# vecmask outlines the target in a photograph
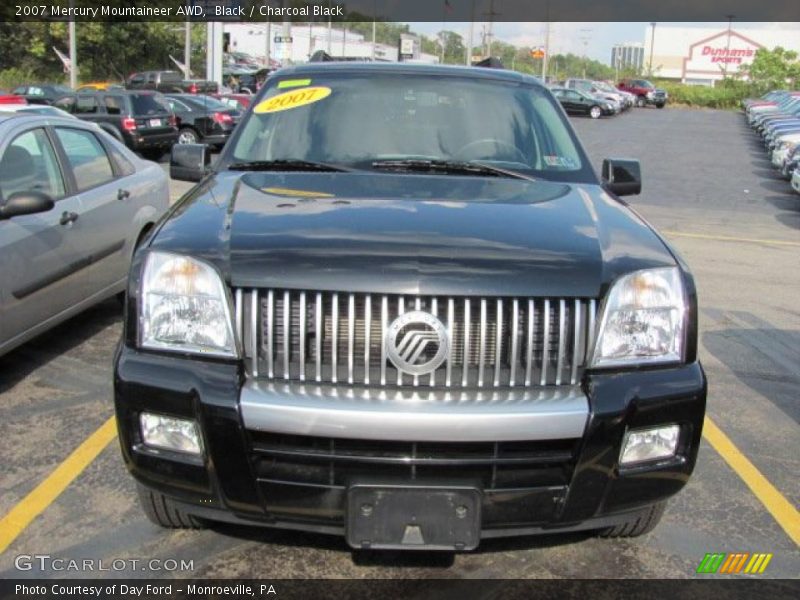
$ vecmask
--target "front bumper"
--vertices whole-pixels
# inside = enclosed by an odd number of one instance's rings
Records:
[[[481,489],[481,538],[607,527],[677,493],[687,482],[696,460],[706,402],[706,380],[700,364],[618,373],[588,373],[580,387],[544,390],[449,392],[419,388],[392,390],[307,384],[289,385],[246,379],[239,364],[207,361],[141,352],[122,345],[115,361],[115,401],[122,452],[129,470],[140,483],[172,498],[191,514],[215,520],[343,534],[346,526],[348,486],[354,481],[398,485],[470,485]],[[206,456],[193,461],[142,447],[137,423],[139,412],[146,411],[197,419],[201,428]],[[623,438],[628,429],[676,423],[682,427],[678,455],[653,465],[623,468],[617,463]]]

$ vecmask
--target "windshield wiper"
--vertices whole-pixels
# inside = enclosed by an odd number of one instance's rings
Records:
[[[276,159],[265,161],[255,161],[237,162],[231,163],[227,168],[231,170],[248,171],[310,171],[333,172],[347,172],[355,170],[345,166],[326,163],[309,161],[297,159]]]
[[[447,160],[409,159],[393,159],[372,161],[372,168],[379,169],[436,172],[451,174],[504,177],[535,181],[534,178],[515,171],[475,162]]]

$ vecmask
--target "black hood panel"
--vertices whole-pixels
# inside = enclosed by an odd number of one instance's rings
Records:
[[[216,177],[220,180],[242,177],[235,183],[219,181],[217,187],[228,190],[227,225],[230,229],[226,270],[233,286],[410,294],[598,297],[602,284],[617,274],[641,267],[671,265],[675,261],[652,231],[621,204],[607,196],[599,187],[495,178],[362,173],[249,173],[244,175],[228,172]]]

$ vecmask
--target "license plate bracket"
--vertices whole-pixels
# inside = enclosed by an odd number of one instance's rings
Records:
[[[451,487],[355,484],[348,487],[347,524],[347,540],[351,547],[359,549],[404,549],[461,551],[477,548],[480,539],[481,509],[481,491],[475,487]]]

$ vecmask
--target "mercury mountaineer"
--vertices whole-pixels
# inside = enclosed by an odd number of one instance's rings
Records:
[[[115,403],[122,452],[148,518],[165,527],[198,527],[210,520],[340,534],[355,548],[470,550],[490,537],[586,530],[609,536],[639,536],[657,525],[668,498],[684,487],[695,465],[705,409],[706,379],[697,357],[697,298],[693,278],[673,247],[619,197],[641,191],[640,164],[631,159],[606,159],[598,179],[565,115],[549,91],[532,77],[497,69],[394,64],[312,63],[272,73],[213,167],[201,144],[173,148],[171,177],[198,183],[175,205],[136,252],[129,279],[123,336],[115,356]]]

